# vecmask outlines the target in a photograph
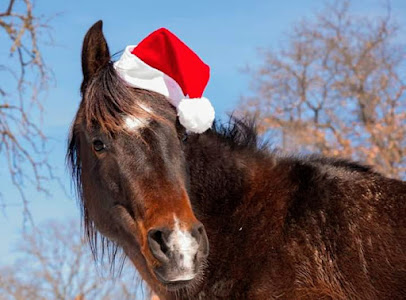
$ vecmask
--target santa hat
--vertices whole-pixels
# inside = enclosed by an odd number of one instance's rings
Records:
[[[180,123],[188,130],[195,133],[201,133],[210,128],[214,120],[215,111],[207,98],[202,97],[205,88],[209,79],[209,66],[204,63],[194,52],[172,33],[165,28],[161,28],[152,33],[136,46],[127,46],[122,56],[114,65],[116,70],[120,76],[128,85],[157,92],[167,97],[168,101],[176,108]]]

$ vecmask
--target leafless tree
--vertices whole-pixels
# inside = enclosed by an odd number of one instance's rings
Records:
[[[70,223],[50,222],[32,231],[24,233],[22,240],[18,247],[17,252],[21,258],[17,260],[14,265],[0,267],[0,300],[38,300],[47,299],[70,300],[76,299],[87,300],[91,299],[110,300],[116,299],[125,300],[131,300],[140,299],[143,289],[145,298],[149,296],[144,286],[143,288],[133,267],[124,268],[121,273],[114,276],[108,271],[96,267],[92,254],[85,240],[80,237],[80,226],[75,222],[71,221]]]
[[[271,136],[282,145],[281,148],[290,151],[317,152],[330,156],[337,156],[350,158],[374,165],[376,169],[392,177],[405,178],[406,173],[406,96],[405,92],[406,48],[396,40],[400,29],[393,20],[389,3],[385,4],[386,12],[383,16],[361,16],[351,13],[351,1],[328,1],[324,9],[311,18],[295,24],[278,50],[263,50],[263,63],[261,67],[251,71],[254,96],[243,98],[242,111],[256,115],[260,123],[259,127],[262,133]]]
[[[6,167],[0,169],[2,173],[1,176],[5,176],[4,172],[9,174],[13,183],[19,191],[22,197],[25,211],[27,212],[27,200],[24,196],[24,186],[27,182],[32,184],[40,191],[47,193],[46,182],[53,177],[51,168],[47,160],[45,145],[47,139],[40,125],[43,108],[41,104],[42,97],[52,77],[50,71],[46,66],[40,47],[45,41],[45,35],[49,33],[49,19],[35,14],[33,0],[10,0],[0,2],[0,38],[2,51],[0,65],[0,164]]]
[[[38,283],[36,278],[32,278],[31,282],[25,282],[21,280],[17,274],[22,272],[22,266],[18,269],[18,273],[14,267],[6,267],[0,268],[0,299],[3,300],[9,299],[22,300],[47,300],[40,295],[39,296],[38,290],[36,287]]]

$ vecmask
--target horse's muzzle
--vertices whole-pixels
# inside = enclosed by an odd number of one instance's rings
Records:
[[[176,224],[174,229],[162,228],[151,229],[148,233],[148,242],[150,250],[153,256],[159,261],[160,265],[154,269],[155,275],[161,282],[170,286],[176,283],[183,285],[194,279],[198,273],[209,252],[209,245],[207,235],[203,225],[199,223],[193,226],[191,230],[181,230]]]

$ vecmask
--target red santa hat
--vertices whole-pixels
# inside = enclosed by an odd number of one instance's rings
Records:
[[[157,92],[167,97],[168,101],[176,108],[180,123],[189,131],[197,133],[201,133],[210,128],[214,120],[215,113],[210,101],[202,96],[208,81],[210,69],[193,51],[171,32],[164,28],[161,28],[152,33],[139,44],[135,46],[127,46],[122,56],[114,65],[117,72],[130,86],[141,88]]]

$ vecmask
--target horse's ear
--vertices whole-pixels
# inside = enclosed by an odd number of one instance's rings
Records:
[[[103,34],[102,29],[103,22],[100,20],[90,28],[85,36],[82,49],[82,62],[83,80],[81,88],[82,94],[90,78],[102,67],[108,64],[110,60],[110,55],[107,43]]]

